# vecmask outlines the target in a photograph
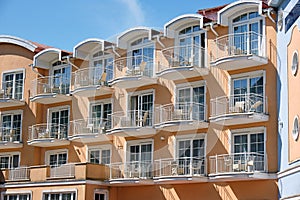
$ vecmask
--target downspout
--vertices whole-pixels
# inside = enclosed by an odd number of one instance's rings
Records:
[[[35,70],[35,66],[32,64],[27,65],[30,67],[31,67],[32,71],[36,74],[37,74],[43,78],[46,77],[44,76],[37,71]]]
[[[217,36],[219,36],[219,35],[216,31],[213,26],[214,26],[214,23],[212,22],[209,23],[211,31]]]
[[[113,53],[119,57],[120,58],[121,57],[119,53],[117,51],[116,53],[115,47],[116,46],[112,45],[112,49]]]
[[[272,9],[274,8],[268,8],[267,11],[267,15],[270,20],[274,23],[276,23],[274,19],[273,19],[271,15],[274,10]]]
[[[152,36],[156,38],[158,43],[164,48],[165,48],[165,46],[160,40],[160,36],[162,35],[154,35],[156,36]]]

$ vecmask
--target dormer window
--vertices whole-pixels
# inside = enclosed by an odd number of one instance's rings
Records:
[[[188,34],[194,32],[200,31],[200,26],[198,25],[194,25],[196,26],[193,26],[185,28],[179,32],[179,35]]]
[[[92,67],[92,70],[90,71],[92,74],[90,76],[94,82],[94,84],[98,84],[97,82],[100,80],[104,82],[106,82],[112,79],[113,79],[113,56],[110,54],[103,51],[96,51],[92,56],[90,64],[90,67]]]
[[[141,38],[137,40],[136,40],[130,44],[132,45],[130,46],[134,46],[142,44],[149,42],[149,41],[148,37],[143,37],[145,38]]]

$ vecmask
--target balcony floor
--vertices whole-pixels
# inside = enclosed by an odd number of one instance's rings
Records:
[[[253,123],[264,122],[269,120],[269,116],[266,114],[249,112],[247,113],[237,113],[227,114],[211,117],[210,118],[210,122],[221,125],[229,126],[232,125],[246,124]]]
[[[235,173],[229,173],[211,174],[209,175],[209,179],[212,181],[220,182],[237,181],[241,181],[258,180],[268,180],[272,179],[276,180],[277,179],[277,175],[276,173],[258,172],[237,172]]]
[[[152,127],[122,127],[120,128],[116,128],[109,130],[107,134],[116,136],[125,137],[139,137],[152,136],[156,134],[156,129]]]
[[[153,78],[144,76],[124,76],[122,77],[116,78],[109,82],[110,85],[115,86],[119,88],[127,89],[132,88],[140,87],[148,85],[156,84],[157,82],[157,78]]]
[[[49,94],[42,94],[31,97],[30,96],[30,101],[33,102],[44,104],[50,104],[59,103],[67,101],[70,101],[72,97],[69,95],[64,95],[52,93],[47,93]]]
[[[208,123],[204,121],[183,120],[175,120],[173,121],[169,121],[161,123],[156,125],[156,129],[157,127],[158,129],[172,132],[179,131],[185,131],[201,129],[208,128]]]
[[[28,145],[39,147],[50,147],[63,146],[71,144],[69,140],[60,139],[62,140],[50,138],[42,138],[40,139],[36,139],[30,140],[28,141]]]
[[[0,149],[8,149],[17,148],[21,148],[23,147],[23,143],[19,142],[15,142],[1,141],[0,144]]]
[[[108,135],[104,134],[79,134],[69,137],[70,142],[71,141],[74,141],[84,143],[101,142],[109,141],[112,140],[112,137]]]
[[[220,58],[212,62],[211,61],[211,66],[219,68],[225,70],[229,71],[232,70],[236,70],[246,68],[263,65],[268,63],[268,59],[267,58],[255,55],[236,55],[234,56],[229,56]]]
[[[77,88],[71,92],[72,95],[76,95],[86,97],[91,97],[103,95],[112,94],[114,90],[113,89],[113,88],[106,86],[88,86],[84,87],[81,87]]]
[[[12,107],[17,106],[21,106],[25,105],[25,102],[23,101],[12,99],[0,99],[0,108]]]
[[[179,67],[174,67],[168,68],[157,73],[157,77],[175,81],[176,80],[178,80],[190,78],[199,76],[203,76],[208,75],[209,71],[209,70],[207,67],[203,68],[191,66],[181,66]]]

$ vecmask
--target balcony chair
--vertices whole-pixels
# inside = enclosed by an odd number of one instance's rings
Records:
[[[183,118],[184,112],[183,114],[183,109],[174,109],[173,114],[173,120],[182,120]]]
[[[238,101],[240,102],[235,102],[235,103],[234,107],[231,108],[231,112],[234,113],[243,113],[245,109],[245,102],[243,101]]]
[[[10,97],[12,94],[12,87],[7,87],[6,90],[6,96],[5,94],[6,98],[10,98]]]
[[[0,99],[4,99],[5,98],[4,91],[3,89],[0,89]]]
[[[197,175],[203,174],[202,169],[203,163],[204,165],[204,160],[198,160],[197,162],[193,162],[192,165],[192,175],[198,174]]]
[[[106,85],[107,83],[106,79],[107,77],[107,73],[105,72],[103,72],[99,80],[99,85]]]
[[[259,100],[255,102],[251,107],[249,111],[251,112],[255,112],[258,107],[264,103],[260,100]]]
[[[142,121],[142,126],[147,126],[147,119],[149,115],[149,111],[146,111],[143,116]]]

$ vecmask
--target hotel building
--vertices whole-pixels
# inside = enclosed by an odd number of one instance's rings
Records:
[[[277,101],[277,34],[272,7],[263,1],[243,0],[223,6],[201,10],[196,13],[181,15],[165,23],[164,30],[157,30],[146,27],[135,27],[120,34],[115,42],[91,38],[74,45],[73,53],[11,36],[0,36],[0,57],[1,87],[0,102],[1,136],[0,149],[1,183],[1,200],[34,200],[104,200],[165,199],[169,200],[208,199],[278,199],[277,173],[278,169],[277,126],[278,122]]]

